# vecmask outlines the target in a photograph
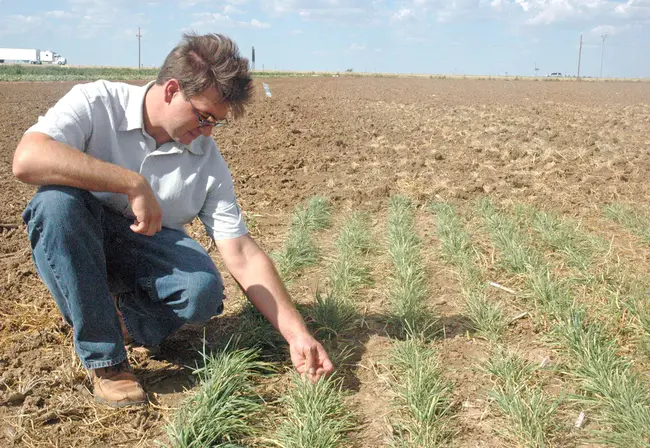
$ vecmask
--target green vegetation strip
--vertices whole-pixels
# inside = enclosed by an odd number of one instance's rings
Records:
[[[330,448],[351,446],[348,433],[356,428],[356,422],[353,416],[348,410],[344,403],[344,394],[341,388],[341,380],[335,377],[323,378],[315,384],[295,375],[293,387],[287,396],[281,400],[287,416],[280,422],[274,438],[267,442],[283,448]]]
[[[315,305],[311,312],[311,316],[317,327],[316,332],[320,337],[331,338],[337,337],[351,329],[357,316],[355,302],[359,288],[364,285],[372,283],[368,267],[364,263],[363,258],[371,249],[371,238],[366,216],[356,211],[345,221],[335,244],[337,253],[330,267],[329,280],[330,288],[325,294],[317,292]]]
[[[0,81],[54,82],[65,81],[90,81],[102,79],[114,81],[143,80],[152,80],[156,78],[158,73],[158,69],[117,68],[101,67],[92,67],[84,68],[61,66],[35,66],[0,64]]]
[[[537,310],[543,314],[553,328],[551,338],[568,352],[570,358],[576,365],[575,369],[566,373],[579,381],[582,392],[575,400],[597,411],[595,415],[603,429],[594,433],[598,441],[615,447],[648,446],[650,442],[650,391],[647,382],[631,369],[631,363],[617,354],[620,350],[614,342],[607,338],[601,324],[588,318],[586,310],[573,301],[570,289],[571,284],[561,283],[555,280],[543,257],[522,233],[518,231],[515,220],[500,214],[489,200],[485,199],[479,202],[479,211],[483,216],[495,244],[502,254],[505,264],[511,271],[524,273],[528,280]]]
[[[620,224],[627,228],[635,234],[643,238],[646,243],[650,242],[650,217],[647,213],[643,213],[623,204],[611,204],[604,207],[603,211],[605,216],[611,220]]]
[[[441,242],[443,256],[445,260],[457,268],[462,287],[462,292],[465,299],[464,314],[470,319],[477,335],[493,342],[500,340],[506,328],[506,324],[502,307],[497,303],[490,303],[486,297],[486,287],[487,281],[479,266],[478,253],[472,244],[470,235],[467,233],[460,217],[452,205],[443,203],[432,204],[431,210],[436,217],[437,234]]]
[[[544,243],[555,251],[561,253],[567,257],[569,266],[584,272],[590,267],[596,255],[604,253],[607,248],[607,243],[601,239],[580,231],[578,225],[559,219],[550,213],[536,210],[531,207],[527,211],[531,219],[532,228],[536,231]]]
[[[444,379],[437,358],[437,354],[434,349],[428,346],[424,340],[417,338],[410,338],[404,341],[397,341],[387,366],[390,372],[389,383],[396,396],[395,402],[397,409],[396,418],[392,420],[393,431],[390,446],[403,448],[438,447],[448,446],[449,440],[454,434],[450,424],[452,409],[451,399],[452,385]]]
[[[494,387],[488,394],[508,422],[501,431],[503,436],[510,442],[520,446],[534,447],[547,446],[551,436],[558,429],[553,415],[559,402],[547,398],[540,387],[530,381],[536,369],[499,345],[493,345],[491,349],[492,355],[486,364],[485,369],[493,379]],[[494,344],[500,341],[506,328],[506,324],[503,311],[499,305],[488,302],[485,295],[486,281],[485,275],[480,269],[477,249],[473,247],[471,239],[459,215],[451,204],[436,203],[430,208],[436,217],[437,233],[441,243],[444,258],[457,268],[465,298],[465,313],[472,323],[478,334]]]
[[[199,380],[200,386],[198,391],[185,401],[173,420],[165,429],[174,447],[181,448],[220,447],[235,447],[247,438],[254,436],[257,430],[252,422],[258,417],[262,409],[262,401],[254,390],[255,381],[264,373],[270,371],[270,365],[256,360],[257,354],[255,350],[233,350],[230,345],[223,350],[213,354],[202,353],[204,366],[193,371]]]
[[[579,271],[583,277],[575,281],[588,285],[591,289],[586,293],[590,298],[605,297],[609,306],[603,307],[600,301],[589,307],[591,312],[600,316],[609,330],[615,333],[623,332],[639,338],[646,351],[650,338],[650,301],[648,294],[649,279],[645,277],[635,279],[631,269],[618,260],[614,263],[602,262],[595,266],[594,256],[604,254],[608,249],[606,241],[580,231],[576,225],[568,223],[547,213],[537,211],[531,208],[528,212],[532,219],[532,226],[551,249],[565,255],[570,266]],[[593,273],[594,268],[599,269]]]
[[[144,68],[140,69],[125,67],[83,67],[48,65],[39,66],[19,64],[0,64],[0,82],[49,82],[72,81],[92,81],[101,79],[113,81],[148,80],[157,79],[159,68]],[[266,71],[251,71],[253,78],[293,77],[317,76],[331,76],[332,73]],[[345,74],[349,76],[353,74]]]
[[[293,215],[289,234],[282,252],[274,255],[280,275],[283,279],[287,280],[295,276],[300,269],[315,264],[319,259],[319,254],[311,235],[314,231],[323,229],[329,226],[331,221],[330,208],[327,199],[319,196],[313,196],[306,205],[299,205]]]
[[[397,341],[385,366],[389,374],[388,383],[395,396],[395,412],[391,421],[393,429],[389,445],[396,447],[432,447],[445,446],[453,433],[451,429],[451,396],[452,386],[443,377],[436,352],[428,343],[428,336],[435,321],[433,314],[426,305],[427,291],[425,269],[420,253],[421,243],[415,229],[413,205],[406,196],[392,196],[389,203],[388,226],[388,248],[394,270],[389,276],[390,287],[389,296],[392,323],[396,325],[394,333],[405,340]]]
[[[535,447],[541,447],[550,446],[554,436],[558,433],[559,427],[555,415],[561,400],[547,396],[543,391],[539,378],[535,376],[539,368],[517,355],[500,347],[494,349],[489,360],[485,364],[484,368],[491,376],[495,384],[489,395],[501,412],[509,419],[509,424],[501,432],[514,446]]]
[[[403,336],[421,334],[430,329],[435,320],[433,315],[426,305],[427,291],[425,269],[420,253],[420,240],[415,230],[413,207],[409,198],[402,196],[394,196],[390,198],[388,222],[388,248],[394,270],[389,276],[390,287],[388,296],[391,307],[391,313],[397,326],[398,333]]]

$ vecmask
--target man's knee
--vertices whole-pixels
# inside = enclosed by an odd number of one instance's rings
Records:
[[[222,311],[223,308],[222,303],[224,297],[223,293],[224,289],[222,280],[218,273],[197,272],[193,274],[185,293],[188,297],[187,304],[183,312],[185,321],[188,323],[196,324],[205,322]]]
[[[43,225],[65,225],[71,223],[76,222],[83,213],[81,211],[83,208],[88,209],[92,207],[92,195],[87,191],[76,188],[63,186],[41,186],[26,208],[22,215],[23,219],[26,224],[33,220],[37,220]],[[98,210],[92,210],[91,211],[98,212]]]

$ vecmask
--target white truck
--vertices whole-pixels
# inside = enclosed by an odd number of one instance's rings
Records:
[[[67,63],[67,59],[60,55],[55,52],[48,50],[40,50],[40,59],[41,63],[49,63],[53,64],[64,65]]]
[[[63,65],[67,63],[67,59],[58,54],[49,50],[30,49],[0,48],[0,63],[8,62],[21,63],[38,64],[47,63]]]

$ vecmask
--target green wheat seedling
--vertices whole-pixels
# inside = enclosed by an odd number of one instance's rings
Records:
[[[246,302],[239,315],[236,328],[237,339],[235,343],[238,348],[258,348],[263,356],[273,359],[277,359],[283,357],[286,353],[286,342],[278,331],[272,325],[250,302]]]
[[[587,312],[571,299],[570,282],[561,283],[553,280],[548,265],[529,263],[528,276],[538,310],[550,315],[553,330],[549,336],[567,351],[576,366],[573,370],[567,373],[578,380],[583,394],[578,401],[585,402],[598,411],[597,418],[606,429],[598,434],[599,439],[614,446],[648,446],[650,442],[650,398],[647,381],[643,381],[631,370],[629,361],[618,355],[619,349],[614,341],[605,337],[605,331],[597,321],[587,322]],[[531,245],[524,247],[524,251],[531,253],[534,260],[541,262],[543,258]],[[512,237],[523,241],[523,237],[518,237],[513,233]],[[498,229],[492,228],[492,233],[497,233]],[[493,214],[499,213],[493,208]]]
[[[509,423],[500,431],[504,437],[517,446],[531,447],[541,447],[550,446],[550,442],[559,429],[555,416],[561,400],[547,396],[535,382],[537,367],[518,356],[501,348],[495,348],[490,358],[483,367],[491,376],[495,386],[488,394]]]
[[[535,269],[544,264],[543,258],[535,251],[528,251],[526,247],[531,245],[528,239],[518,231],[518,226],[515,219],[499,214],[495,207],[490,200],[486,198],[482,198],[478,203],[478,208],[479,214],[483,217],[490,232],[494,243],[500,249],[502,256],[501,263],[505,269],[513,273],[524,273]]]
[[[604,252],[606,248],[606,242],[601,239],[586,234],[580,231],[577,227],[559,219],[548,213],[531,209],[532,228],[536,231],[544,243],[555,251],[563,254],[567,257],[569,266],[578,269],[583,272],[587,270],[591,265],[595,254]]]
[[[318,335],[325,338],[338,338],[341,334],[351,330],[357,317],[355,298],[360,287],[371,283],[370,271],[364,263],[363,257],[370,249],[370,233],[367,227],[365,216],[357,212],[352,214],[344,223],[335,244],[337,252],[329,270],[329,288],[326,293],[316,292],[316,303],[310,313]]]
[[[316,291],[316,302],[313,308],[309,312],[310,316],[313,321],[314,331],[319,338],[328,339],[339,338],[341,335],[351,331],[358,316],[358,314],[353,303],[337,298],[332,292],[324,293]]]
[[[330,268],[329,276],[333,295],[344,301],[351,301],[360,287],[371,283],[370,271],[364,263],[363,257],[371,250],[371,235],[364,215],[356,211],[345,221],[335,244],[337,254]]]
[[[388,238],[389,254],[393,263],[394,271],[390,276],[389,301],[392,307],[392,313],[402,335],[419,334],[429,330],[435,320],[425,303],[427,292],[425,268],[420,255],[420,240],[415,230],[412,204],[408,198],[401,196],[393,196],[390,200],[388,222]]]
[[[611,339],[607,338],[602,328],[595,323],[588,323],[584,311],[576,310],[566,320],[559,333],[580,368],[575,372],[569,372],[581,381],[584,394],[577,400],[600,410],[603,425],[609,429],[598,432],[599,439],[611,446],[623,447],[650,446],[650,390],[647,383],[631,369],[632,363],[618,355],[619,349]]]
[[[330,225],[331,219],[329,206],[326,199],[316,195],[310,199],[306,205],[298,205],[291,220],[291,227],[283,251],[278,254],[273,254],[280,275],[285,280],[296,274],[300,269],[317,263],[319,259],[319,254],[311,235],[314,231],[323,229]]]
[[[496,341],[500,339],[506,327],[503,311],[499,304],[491,303],[487,300],[485,291],[486,285],[485,275],[481,271],[476,250],[472,244],[470,235],[466,231],[461,219],[453,206],[445,203],[437,203],[430,208],[436,217],[436,225],[437,233],[441,243],[443,256],[448,262],[456,267],[461,281],[463,295],[465,299],[465,313],[472,323],[477,335],[491,341]]]
[[[636,211],[630,207],[622,204],[611,204],[604,207],[603,212],[607,218],[622,225],[627,228],[635,234],[644,238],[646,242],[650,241],[650,222],[647,215]]]
[[[523,274],[532,293],[532,298],[536,308],[556,319],[564,315],[571,305],[573,300],[569,291],[553,278],[550,267],[546,263],[542,254],[533,245],[531,240],[519,230],[516,220],[499,212],[489,199],[484,198],[478,202],[479,212],[483,217],[494,244],[500,252],[503,260],[502,264],[505,269],[516,274]]]
[[[575,281],[583,282],[591,288],[590,295],[604,296],[610,305],[606,307],[594,307],[594,313],[600,315],[608,327],[618,332],[625,332],[644,335],[646,340],[650,334],[650,310],[647,292],[648,279],[641,279],[635,278],[624,268],[612,271],[610,265],[606,265],[606,272],[593,272],[593,258],[595,254],[601,254],[605,252],[607,244],[601,239],[584,233],[547,213],[531,210],[533,227],[549,247],[567,257],[570,266],[579,270],[583,277]],[[621,320],[627,312],[632,316],[622,327]],[[637,286],[644,285],[642,289]]]
[[[444,379],[437,357],[437,353],[422,340],[417,338],[409,338],[404,341],[398,341],[393,349],[387,365],[390,373],[389,384],[395,395],[396,412],[392,422],[393,432],[389,444],[393,447],[415,448],[424,447],[429,448],[446,446],[453,433],[451,426],[452,412],[452,385]]]
[[[227,447],[237,446],[245,439],[255,435],[257,430],[252,423],[259,415],[262,409],[262,401],[254,389],[254,385],[262,374],[270,371],[270,365],[257,360],[257,352],[251,349],[245,350],[233,350],[230,344],[224,349],[214,354],[201,353],[204,365],[193,372],[198,378],[200,385],[199,390],[184,402],[173,420],[165,429],[173,445],[180,448]]]
[[[288,395],[282,398],[281,403],[286,416],[281,420],[273,439],[268,441],[276,446],[284,448],[330,448],[351,446],[348,434],[356,428],[357,423],[353,415],[346,407],[340,379],[335,376],[324,378],[313,384],[296,375],[294,379],[294,385]]]
[[[329,227],[331,223],[331,215],[330,208],[327,198],[320,196],[315,196],[310,198],[307,204],[298,206],[292,218],[292,227],[299,228],[311,232],[324,229]]]

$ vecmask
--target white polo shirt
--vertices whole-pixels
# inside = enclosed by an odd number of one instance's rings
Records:
[[[156,148],[156,141],[144,130],[143,111],[145,93],[154,82],[142,87],[100,80],[92,83],[76,85],[27,131],[45,133],[58,141],[69,145],[94,157],[139,173],[148,181],[162,209],[162,226],[181,230],[198,215],[208,233],[216,240],[232,239],[247,234],[247,229],[235,196],[232,178],[227,165],[219,151],[213,138],[201,135],[188,146],[171,141]],[[129,217],[134,217],[126,195],[106,192],[92,193],[111,208]]]

